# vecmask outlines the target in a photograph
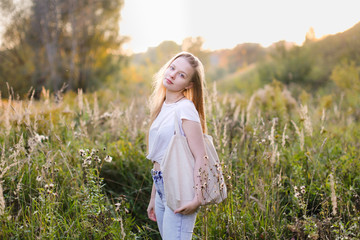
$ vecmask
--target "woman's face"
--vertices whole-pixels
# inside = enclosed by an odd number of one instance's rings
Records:
[[[191,80],[193,75],[195,71],[191,65],[189,63],[184,57],[180,57],[176,59],[175,59],[166,70],[164,75],[163,84],[167,90],[175,92],[183,91],[186,88],[191,88],[192,84]]]

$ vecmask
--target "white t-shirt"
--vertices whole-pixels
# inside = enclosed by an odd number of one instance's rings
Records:
[[[174,125],[175,109],[178,117],[178,122],[180,129],[181,134],[185,136],[182,126],[182,119],[186,119],[200,123],[199,115],[192,101],[185,99],[178,102],[170,104],[163,103],[163,105],[159,114],[152,124],[150,128],[149,135],[149,153],[146,158],[154,162],[158,162],[160,165],[171,139],[174,134],[175,127]]]

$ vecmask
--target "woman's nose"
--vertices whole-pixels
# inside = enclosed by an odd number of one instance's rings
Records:
[[[175,78],[176,74],[175,70],[174,72],[173,70],[171,73],[170,71],[170,76],[173,78]]]

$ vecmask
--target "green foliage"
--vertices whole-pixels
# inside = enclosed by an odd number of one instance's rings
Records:
[[[254,110],[245,122],[243,116],[236,117],[229,124],[229,113],[225,114],[220,109],[214,110],[216,122],[209,124],[216,126],[220,124],[214,131],[220,139],[225,139],[224,144],[220,141],[219,148],[225,166],[230,167],[231,179],[230,183],[231,197],[225,205],[230,210],[223,210],[223,205],[213,210],[213,220],[217,221],[217,229],[211,220],[207,223],[203,221],[201,226],[197,230],[210,238],[223,239],[289,239],[293,237],[299,239],[318,239],[350,237],[356,239],[359,228],[352,223],[358,218],[357,211],[358,206],[353,196],[358,194],[359,188],[354,186],[354,181],[352,177],[358,176],[359,165],[353,165],[353,154],[359,156],[359,151],[347,150],[355,138],[348,139],[354,131],[353,126],[360,127],[357,121],[352,127],[339,129],[339,125],[346,124],[352,117],[342,118],[347,115],[345,111],[340,110],[342,117],[333,119],[335,112],[324,114],[318,122],[315,112],[321,110],[321,106],[317,107],[313,106],[311,112],[303,106],[299,110],[299,116],[291,115],[292,122],[274,120],[265,118],[268,108],[262,109],[262,105],[254,104],[258,111]],[[273,116],[284,120],[284,112],[275,112]],[[225,225],[219,229],[226,229],[226,235],[217,230],[223,221]],[[229,144],[235,146],[230,152],[224,151]],[[232,108],[234,115],[238,116],[236,108]],[[222,218],[222,211],[227,211],[226,217]],[[210,228],[205,232],[203,224]],[[229,136],[234,136],[233,140],[229,142]],[[344,159],[340,164],[337,159]],[[339,172],[346,171],[346,176]],[[353,206],[346,209],[346,204]],[[236,118],[238,123],[233,125]],[[331,181],[330,175],[335,176]],[[356,193],[349,191],[352,188]],[[336,134],[342,132],[342,136]],[[210,215],[202,212],[206,216]]]
[[[351,62],[359,62],[359,57],[360,41],[358,41],[360,24],[356,24],[355,26],[345,32],[329,36],[322,39],[317,39],[307,40],[302,46],[298,46],[282,41],[274,44],[265,50],[267,54],[265,58],[261,58],[256,61],[257,65],[256,70],[258,71],[260,82],[263,84],[270,83],[275,79],[289,86],[292,90],[296,91],[300,88],[304,89],[312,93],[324,91],[327,93],[335,89],[330,80],[332,72],[339,63],[345,59]],[[338,66],[337,71],[340,71]],[[336,81],[341,82],[342,80]]]
[[[152,182],[150,174],[151,162],[145,159],[148,122],[147,110],[144,106],[145,99],[141,97],[126,101],[119,95],[107,90],[84,95],[81,90],[76,94],[71,92],[54,98],[44,89],[40,100],[12,101],[1,101],[0,107],[2,131],[0,137],[1,152],[0,161],[0,238],[9,239],[60,238],[83,239],[160,239],[156,224],[148,220],[146,213]],[[340,99],[331,96],[331,105],[322,104],[323,99],[312,98],[303,93],[301,104],[288,104],[294,100],[282,83],[274,82],[248,96],[238,95],[218,95],[215,87],[207,99],[206,109],[209,129],[222,162],[228,189],[228,199],[220,205],[202,207],[199,211],[193,239],[326,239],[359,238],[360,229],[358,224],[360,207],[359,123],[354,116],[356,111],[350,112]]]
[[[346,59],[351,62],[358,62],[360,49],[358,31],[360,23],[345,32],[315,40],[314,34],[310,32],[303,46],[297,46],[292,43],[281,41],[274,44],[267,48],[263,48],[259,44],[249,43],[240,44],[233,48],[213,51],[206,51],[202,49],[203,41],[201,37],[184,39],[182,46],[170,41],[166,41],[153,48],[149,48],[146,53],[134,54],[129,62],[130,66],[128,73],[133,73],[127,79],[140,89],[149,88],[153,74],[172,56],[181,50],[187,50],[197,55],[204,64],[207,82],[217,82],[218,90],[223,93],[242,93],[251,94],[256,90],[276,80],[282,83],[297,97],[305,91],[323,96],[337,90],[331,79],[331,73],[340,62]]]
[[[350,63],[344,62],[334,67],[333,72],[332,70],[331,78],[339,88],[349,91],[360,91],[360,68],[355,65],[355,61]]]
[[[265,56],[266,54],[266,50],[258,44],[254,43],[243,43],[245,44],[240,44],[238,45],[229,53],[228,58],[228,69],[229,73],[232,73],[236,71],[240,68],[243,68],[247,66],[262,60]]]
[[[306,85],[315,86],[319,84],[317,81],[319,79],[311,79],[311,75],[313,63],[313,58],[308,50],[302,47],[297,47],[297,46],[287,49],[285,42],[279,42],[276,46],[271,56],[272,60],[265,63],[259,69],[260,80],[261,79],[266,82],[270,82],[275,79],[283,83],[288,85],[291,83],[302,85]]]
[[[232,74],[222,77],[223,73],[219,73],[219,77],[211,76],[217,78],[216,82],[215,82],[219,92],[226,93],[238,93],[250,95],[264,85],[260,80],[258,72],[254,64],[244,69],[242,69]]]
[[[118,82],[121,78],[120,71],[124,64],[126,56],[120,55],[121,45],[127,39],[119,36],[119,28],[120,12],[123,2],[122,0],[110,1],[75,1],[71,0],[51,1],[31,1],[18,7],[19,3],[15,4],[2,0],[1,4],[5,6],[2,11],[8,18],[0,52],[0,89],[5,97],[9,97],[5,83],[7,82],[22,99],[31,86],[35,88],[35,98],[39,96],[43,86],[55,92],[61,89],[65,82],[72,91],[78,88],[93,90],[98,89],[105,82]]]
[[[360,119],[360,113],[358,109],[360,102],[360,67],[355,65],[355,62],[351,61],[350,64],[347,60],[343,60],[340,64],[336,65],[332,71],[331,76],[330,76],[333,81],[338,88],[336,92],[343,96],[344,100],[343,105],[348,107],[348,111],[350,115],[354,116],[357,120]]]
[[[69,110],[69,103],[75,106],[73,100],[69,102],[68,96],[64,96],[68,103],[63,102],[59,105],[45,96],[42,102],[29,102],[25,105],[20,102],[9,102],[4,108],[12,106],[16,113],[5,112],[8,116],[6,121],[1,121],[2,128],[8,127],[9,131],[4,131],[0,138],[2,149],[0,165],[1,192],[0,197],[0,222],[1,228],[0,239],[32,239],[36,238],[49,239],[67,238],[76,239],[116,239],[133,238],[132,228],[133,222],[129,214],[129,201],[123,196],[107,196],[104,190],[104,181],[100,174],[104,166],[112,164],[112,159],[107,151],[102,147],[87,139],[88,134],[97,134],[93,126],[97,126],[101,120],[97,114],[96,107],[91,111],[88,101],[78,98],[78,104],[83,103],[85,106]],[[91,106],[96,106],[98,102],[94,99]]]
[[[249,103],[247,107],[247,118],[259,111],[265,115],[261,117],[267,120],[270,120],[274,118],[279,118],[277,119],[288,121],[293,114],[298,110],[297,102],[283,84],[277,81],[273,81],[271,84],[265,85],[265,87],[257,90],[250,98]],[[249,121],[252,119],[246,119]]]
[[[328,36],[325,38],[315,41],[308,42],[305,46],[310,51],[312,56],[316,58],[315,67],[321,70],[322,74],[318,77],[329,77],[333,68],[340,62],[345,59],[347,59],[350,61],[359,62],[360,58],[359,52],[360,46],[360,41],[358,40],[360,36],[360,23],[357,23],[351,28],[344,32],[333,35]]]

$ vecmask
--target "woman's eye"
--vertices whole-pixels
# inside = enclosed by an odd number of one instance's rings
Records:
[[[185,78],[185,75],[184,74],[180,74],[181,79],[182,78]]]
[[[170,69],[172,70],[176,69],[172,66],[170,66]]]

